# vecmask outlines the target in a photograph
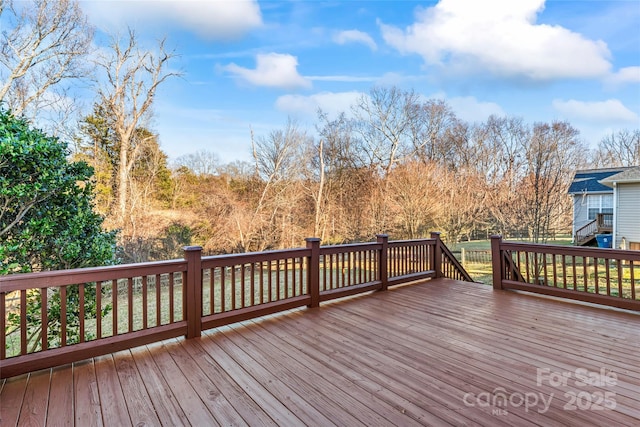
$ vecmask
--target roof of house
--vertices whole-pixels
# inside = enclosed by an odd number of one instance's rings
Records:
[[[635,166],[623,171],[613,175],[601,180],[600,183],[609,187],[613,187],[614,183],[635,183],[640,182],[640,166]]]
[[[633,168],[609,168],[607,169],[593,169],[576,171],[574,178],[568,190],[568,194],[578,194],[599,192],[608,193],[612,193],[612,187],[604,185],[599,181]]]

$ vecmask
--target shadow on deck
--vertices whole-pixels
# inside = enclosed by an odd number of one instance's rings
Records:
[[[314,309],[298,309],[209,331],[200,338],[174,339],[0,381],[1,425],[7,425],[98,425],[400,425],[546,425],[640,425],[640,314],[507,291],[494,291],[488,286],[437,278],[421,283],[336,301]]]

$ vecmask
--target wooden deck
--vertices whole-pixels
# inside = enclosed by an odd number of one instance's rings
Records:
[[[437,278],[423,283],[337,301],[312,309],[300,309],[211,331],[201,338],[172,340],[2,381],[0,425],[108,425],[246,425],[385,426],[392,425],[585,426],[640,425],[640,314],[506,291],[494,291],[488,286]]]

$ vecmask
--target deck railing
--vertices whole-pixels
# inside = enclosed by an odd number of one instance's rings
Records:
[[[640,310],[640,251],[633,251],[553,245],[548,245],[504,242],[500,236],[492,236],[493,289],[510,289],[526,291],[634,310]]]
[[[384,290],[391,286],[426,278],[443,277],[471,281],[470,277],[441,241],[438,233],[432,233],[430,240],[389,241],[387,235],[379,235],[376,242],[333,246],[320,246],[320,239],[309,238],[305,248],[265,252],[203,257],[201,247],[186,247],[184,260],[180,260],[0,276],[0,377],[4,378],[179,336],[198,337],[203,330],[302,306],[317,307],[323,301],[373,290]]]
[[[594,219],[577,230],[576,229],[575,240],[577,244],[581,244],[593,238],[598,230],[597,220]]]
[[[598,213],[595,219],[589,222],[578,229],[575,234],[575,242],[579,245],[587,242],[595,238],[595,235],[599,233],[611,233],[613,229],[613,213]]]
[[[598,213],[596,218],[597,222],[597,226],[599,231],[603,231],[605,230],[612,231],[613,225],[613,213]]]

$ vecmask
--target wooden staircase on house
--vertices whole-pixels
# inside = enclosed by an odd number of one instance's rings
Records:
[[[613,213],[598,213],[596,219],[586,224],[576,231],[574,238],[575,244],[579,246],[596,246],[596,234],[601,234],[612,233],[613,229]]]

